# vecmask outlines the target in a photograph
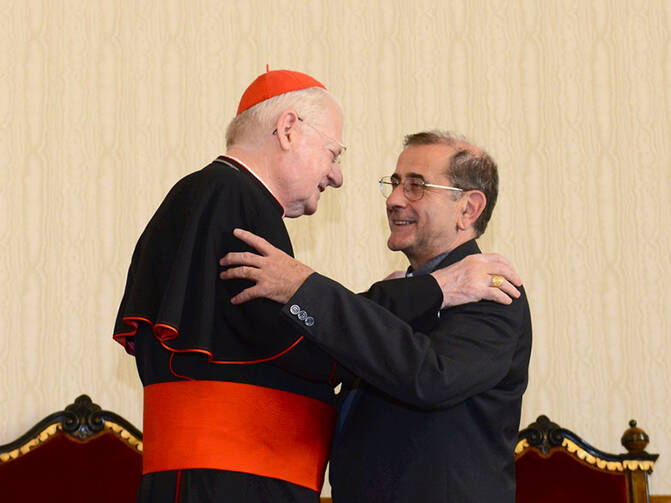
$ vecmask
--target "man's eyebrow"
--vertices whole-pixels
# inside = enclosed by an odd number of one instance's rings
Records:
[[[422,174],[411,172],[406,175],[406,178],[414,178],[419,179],[423,181],[424,180],[424,176]]]
[[[405,177],[406,179],[408,178],[417,179],[423,181],[425,181],[424,176],[418,173],[410,172],[412,173],[408,173]],[[397,180],[398,180],[402,179],[400,175],[396,173],[393,173],[390,178]]]

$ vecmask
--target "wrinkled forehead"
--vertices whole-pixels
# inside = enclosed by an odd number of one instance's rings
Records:
[[[458,150],[452,146],[444,144],[431,144],[427,145],[412,145],[403,150],[398,158],[394,174],[394,178],[402,179],[409,178],[417,178],[431,181],[439,178],[446,179],[450,160]]]

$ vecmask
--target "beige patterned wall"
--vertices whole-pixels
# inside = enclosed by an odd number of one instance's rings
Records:
[[[525,280],[533,312],[535,343],[522,421],[525,425],[542,412],[605,450],[620,452],[619,437],[633,416],[653,439],[648,450],[662,454],[651,483],[655,493],[671,493],[671,322],[671,228],[671,0],[522,0],[400,1],[276,1],[0,0],[0,354],[0,444],[15,438],[42,417],[86,392],[102,405],[141,425],[141,391],[132,360],[109,337],[135,240],[166,191],[180,177],[203,166],[223,150],[223,134],[242,90],[269,63],[271,67],[304,70],[323,80],[342,101],[347,114],[345,186],[324,195],[318,215],[289,222],[298,257],[354,289],[362,289],[405,261],[386,250],[383,205],[374,181],[392,171],[403,133],[439,126],[465,133],[489,148],[500,164],[502,182],[500,202],[481,246],[510,256]]]

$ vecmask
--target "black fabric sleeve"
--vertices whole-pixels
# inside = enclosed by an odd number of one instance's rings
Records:
[[[376,388],[408,404],[422,408],[449,407],[496,385],[508,372],[522,326],[522,304],[516,301],[510,307],[489,302],[472,303],[445,310],[431,329],[424,332],[415,331],[412,326],[369,299],[358,296],[332,280],[315,273],[310,276],[290,301],[281,309],[284,315],[295,327]],[[308,327],[299,315],[302,310],[315,321]]]
[[[435,318],[442,302],[442,292],[436,281],[430,275],[413,278],[382,281],[376,283],[367,291],[360,295],[387,309],[408,323],[418,323]],[[347,367],[347,363],[339,362],[310,339],[307,338],[284,356],[272,362],[284,369],[308,379],[326,379],[333,383],[342,383],[346,386],[350,386],[356,377]],[[301,332],[297,332],[292,322],[288,322],[288,327],[292,335],[306,335]],[[282,319],[282,326],[286,320]],[[277,304],[277,310],[281,305]]]
[[[360,295],[383,307],[405,322],[414,325],[430,323],[434,320],[442,304],[443,294],[436,280],[431,275],[424,275],[415,277],[381,281],[373,284],[368,291]]]

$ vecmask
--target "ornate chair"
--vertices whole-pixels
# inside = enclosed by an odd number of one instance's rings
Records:
[[[536,421],[520,432],[515,454],[517,485],[517,503],[563,503],[569,501],[575,503],[649,503],[647,476],[651,472],[658,455],[644,452],[649,439],[644,431],[636,427],[636,421],[632,420],[621,441],[629,452],[625,454],[610,454],[594,448],[572,432],[552,422],[542,414]]]
[[[56,412],[46,417],[18,439],[5,445],[0,445],[0,499],[4,502],[46,502],[95,501],[99,503],[135,501],[142,473],[142,433],[118,414],[103,410],[86,395],[82,395],[62,411]]]

